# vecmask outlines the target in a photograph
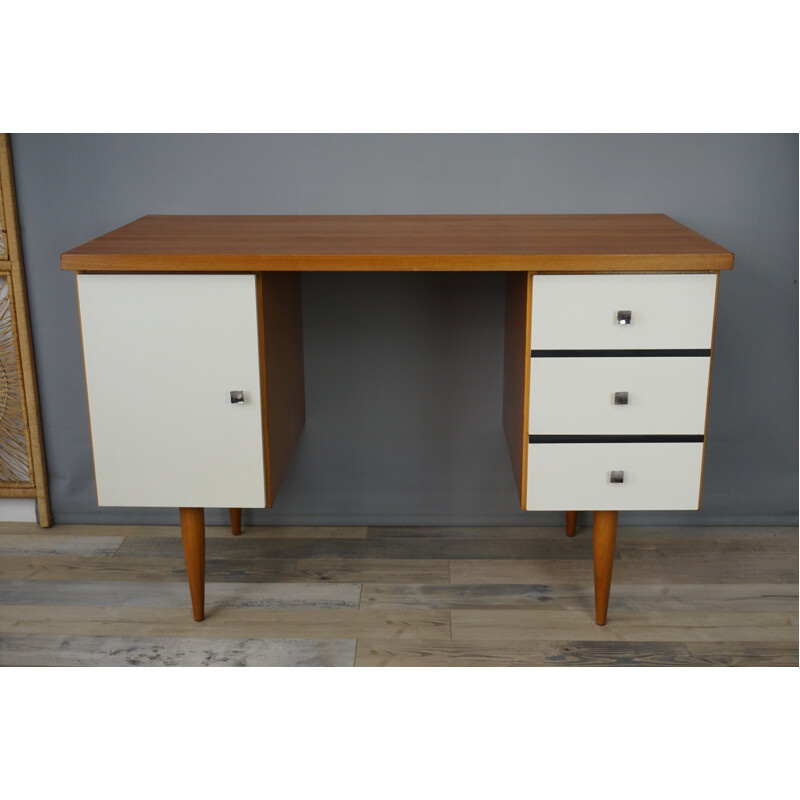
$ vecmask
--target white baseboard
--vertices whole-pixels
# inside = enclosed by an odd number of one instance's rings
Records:
[[[36,522],[36,503],[35,499],[23,498],[0,498],[0,522]]]

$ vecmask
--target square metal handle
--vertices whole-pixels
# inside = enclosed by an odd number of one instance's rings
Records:
[[[616,320],[618,325],[630,325],[632,322],[632,315],[630,310],[618,310]]]
[[[231,390],[230,393],[230,400],[231,404],[244,404],[244,394],[243,390]]]
[[[622,392],[615,392],[614,397],[614,405],[627,405],[629,401],[628,394],[627,390]]]
[[[621,470],[617,471],[611,471],[610,476],[610,483],[615,484],[620,484],[624,483],[624,471]]]

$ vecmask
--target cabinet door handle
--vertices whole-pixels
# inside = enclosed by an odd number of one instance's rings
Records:
[[[630,310],[618,310],[616,320],[618,325],[628,325],[632,324],[632,315]]]
[[[244,404],[244,394],[243,390],[231,390],[230,393],[230,400],[231,404]]]
[[[614,405],[628,405],[629,400],[627,390],[622,392],[615,392],[614,397]]]
[[[615,484],[620,484],[624,483],[624,473],[623,469],[618,471],[611,471],[610,476],[610,483]]]

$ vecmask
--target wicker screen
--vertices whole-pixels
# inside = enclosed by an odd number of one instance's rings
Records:
[[[8,254],[6,246],[6,222],[4,214],[4,206],[2,192],[2,185],[0,185],[0,259],[8,260]]]
[[[8,279],[4,275],[0,280],[0,482],[7,483],[26,482],[30,481],[30,469],[26,444],[26,435],[16,351],[14,338]]]

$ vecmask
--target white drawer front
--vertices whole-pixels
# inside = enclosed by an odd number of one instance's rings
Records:
[[[700,434],[704,433],[710,359],[705,357],[545,357],[531,359],[529,433],[534,434]],[[617,392],[627,392],[627,404],[614,404]]]
[[[559,350],[570,349],[708,349],[711,345],[717,276],[713,274],[678,274],[656,275],[534,275],[532,285],[531,349]],[[618,324],[617,317],[619,311],[631,311],[631,324]]]
[[[253,275],[90,275],[78,276],[80,308],[98,499],[99,505],[215,507],[264,507],[265,491],[255,279]],[[244,390],[244,404],[231,404],[230,391]]]
[[[527,510],[683,510],[698,509],[703,447],[702,443],[603,443],[599,444],[529,444],[528,460]],[[611,471],[624,471],[623,483],[610,483]]]

